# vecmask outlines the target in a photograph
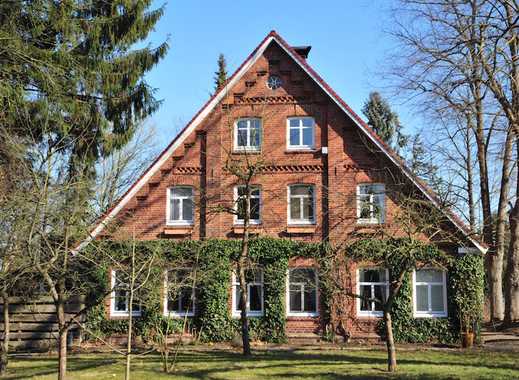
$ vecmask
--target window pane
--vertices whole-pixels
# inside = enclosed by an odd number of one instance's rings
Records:
[[[307,128],[303,129],[303,145],[308,146],[312,146],[313,142],[312,141],[312,135],[313,133],[312,128]]]
[[[248,120],[246,119],[241,119],[243,120],[239,120],[237,124],[238,129],[246,129],[247,127]]]
[[[431,308],[433,312],[442,312],[444,311],[443,290],[443,286],[441,285],[432,285],[431,288]]]
[[[300,119],[296,118],[293,118],[289,120],[289,124],[291,128],[296,127],[298,127],[300,122]]]
[[[179,298],[174,294],[170,294],[170,297],[168,297],[168,311],[173,312],[178,312],[179,308]]]
[[[257,285],[254,285],[249,287],[249,301],[250,311],[260,311],[262,310],[261,303],[262,305],[261,298],[261,286]]]
[[[237,146],[243,147],[247,146],[247,130],[245,129],[238,129],[237,134]]]
[[[245,206],[246,200],[243,198],[239,198],[237,201],[237,219],[242,220],[244,220],[245,216]]]
[[[297,129],[290,129],[290,145],[294,146],[298,146],[299,144],[299,130]]]
[[[193,203],[192,199],[184,199],[183,202],[183,220],[189,221],[193,220]]]
[[[312,118],[303,118],[302,121],[302,125],[305,127],[313,127],[314,121]]]
[[[295,195],[312,196],[313,193],[312,188],[311,186],[305,185],[296,185],[290,187],[290,193],[291,195]]]
[[[171,209],[170,211],[171,215],[171,220],[179,220],[180,218],[180,199],[172,199],[171,204]]]
[[[369,198],[363,197],[361,197],[359,201],[360,203],[359,207],[360,209],[360,218],[365,219],[370,219],[372,215],[371,214],[371,204],[369,200]]]
[[[305,285],[305,288],[311,288],[309,289],[315,288],[315,271],[311,268],[298,268],[296,269],[291,269],[289,273],[289,279],[290,283],[301,283]]]
[[[257,127],[251,128],[250,133],[250,145],[254,147],[259,147],[260,143],[260,137],[261,133],[260,130],[259,125],[255,126]]]
[[[291,198],[290,201],[290,218],[293,219],[301,219],[301,211],[300,202],[298,198]]]
[[[416,281],[419,282],[440,282],[440,284],[443,280],[443,276],[441,271],[432,269],[423,269],[416,271]]]
[[[428,287],[425,285],[417,285],[416,288],[416,305],[417,311],[428,311]]]
[[[237,284],[234,288],[236,304],[236,310],[240,311],[241,309],[241,293],[240,288]]]
[[[126,291],[116,291],[115,294],[115,303],[114,307],[115,311],[127,311],[126,302]]]
[[[311,289],[309,290],[305,288],[304,309],[304,311],[309,312],[315,312],[316,310],[316,291],[315,289]]]
[[[360,282],[385,282],[386,280],[386,275],[385,277],[386,271],[383,269],[374,268],[372,269],[360,269],[359,272],[359,278]]]
[[[360,296],[364,298],[360,298],[360,310],[363,311],[371,311],[370,301],[367,300],[372,297],[371,294],[371,286],[370,286],[362,285],[364,286],[360,286]]]
[[[251,193],[251,197],[260,197],[260,189],[256,187],[254,188],[252,188],[250,192]]]
[[[304,198],[303,201],[303,219],[308,220],[312,220],[313,218],[313,199],[311,198]]]
[[[385,296],[385,286],[374,285],[374,298],[381,301],[382,302],[384,302],[386,297]],[[382,305],[376,302],[374,302],[374,306],[376,311],[381,311],[383,310]]]
[[[180,298],[181,296],[180,307],[179,311],[182,312],[191,312],[193,311],[192,298],[192,290],[188,287],[186,287],[181,290]]]
[[[258,198],[254,198],[250,199],[250,218],[253,220],[259,220],[260,218],[260,199]]]
[[[293,311],[302,311],[302,296],[301,289],[299,285],[290,285],[289,298],[290,306],[290,310]]]
[[[192,190],[191,188],[183,187],[177,187],[172,189],[172,197],[188,197],[192,196]]]

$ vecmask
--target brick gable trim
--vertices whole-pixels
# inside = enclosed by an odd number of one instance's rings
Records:
[[[80,250],[104,230],[110,222],[152,177],[182,144],[214,109],[248,70],[258,59],[272,42],[276,42],[303,70],[339,107],[367,136],[375,145],[382,152],[397,166],[426,197],[432,204],[440,209],[440,204],[434,192],[425,185],[422,181],[412,174],[400,157],[387,145],[375,133],[310,66],[285,40],[274,31],[271,31],[252,52],[227,81],[227,83],[208,100],[185,127],[173,140],[142,175],[111,208],[100,217],[87,238],[79,244],[75,251]],[[477,249],[484,253],[487,249],[483,244],[473,237],[464,224],[456,215],[450,212],[444,212],[448,218]],[[286,102],[295,101],[294,99],[276,99],[277,101]],[[196,168],[189,168],[189,172],[196,172]],[[246,103],[252,101],[249,99],[243,99]]]

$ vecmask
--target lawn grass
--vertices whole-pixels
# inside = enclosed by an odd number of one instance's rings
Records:
[[[136,357],[133,362],[132,380],[178,379],[285,379],[326,379],[330,380],[349,379],[384,379],[388,378],[407,379],[519,379],[519,354],[515,353],[493,352],[478,350],[464,352],[453,350],[428,350],[398,352],[399,370],[395,375],[386,374],[385,351],[379,350],[327,350],[257,351],[251,359],[245,359],[238,353],[220,350],[194,350],[180,352],[176,372],[167,375],[161,371],[160,357],[156,355]],[[69,356],[69,379],[77,380],[92,379],[98,380],[123,378],[124,358],[111,354],[82,354]],[[13,358],[10,362],[10,368],[4,379],[56,379],[56,357],[38,357]]]

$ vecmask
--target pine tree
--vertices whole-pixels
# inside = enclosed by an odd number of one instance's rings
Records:
[[[383,141],[397,151],[405,146],[407,142],[408,137],[401,132],[403,128],[396,113],[392,111],[387,101],[377,92],[371,92],[368,99],[365,103],[362,110],[364,114],[368,119],[368,123]]]
[[[215,93],[223,86],[224,86],[227,80],[227,73],[225,56],[221,53],[219,56],[217,63],[218,67],[218,69],[215,73],[214,82],[215,80]]]

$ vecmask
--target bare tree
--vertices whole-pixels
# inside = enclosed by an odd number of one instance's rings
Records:
[[[466,128],[472,136],[465,134],[470,142],[474,138],[478,165],[477,176],[470,172],[467,165],[459,169],[463,177],[479,178],[478,191],[482,221],[483,240],[492,248],[487,256],[486,271],[490,289],[490,304],[491,318],[503,319],[502,266],[504,251],[503,232],[506,222],[504,211],[510,195],[508,189],[508,176],[510,168],[510,150],[505,147],[509,142],[507,128],[502,128],[502,118],[506,113],[499,101],[499,91],[494,91],[489,85],[489,77],[496,76],[497,70],[491,72],[488,55],[493,50],[488,43],[489,36],[500,34],[490,32],[486,25],[503,18],[498,15],[498,2],[483,0],[473,0],[462,2],[451,0],[440,2],[425,0],[401,0],[402,7],[398,10],[395,29],[392,33],[403,46],[394,62],[400,62],[391,74],[398,79],[399,87],[414,95],[420,94],[421,109],[441,113],[446,110],[459,115],[458,120],[466,119]],[[504,178],[496,184],[499,197],[496,203],[492,201],[493,194],[491,182],[494,173]],[[465,158],[472,154],[472,144],[466,144],[464,149],[459,151]],[[461,129],[459,123],[453,123],[449,135],[453,136]],[[496,146],[497,153],[491,155],[491,146]],[[496,204],[498,212],[492,212]],[[457,151],[464,146],[458,144]],[[506,13],[503,7],[502,16]]]

